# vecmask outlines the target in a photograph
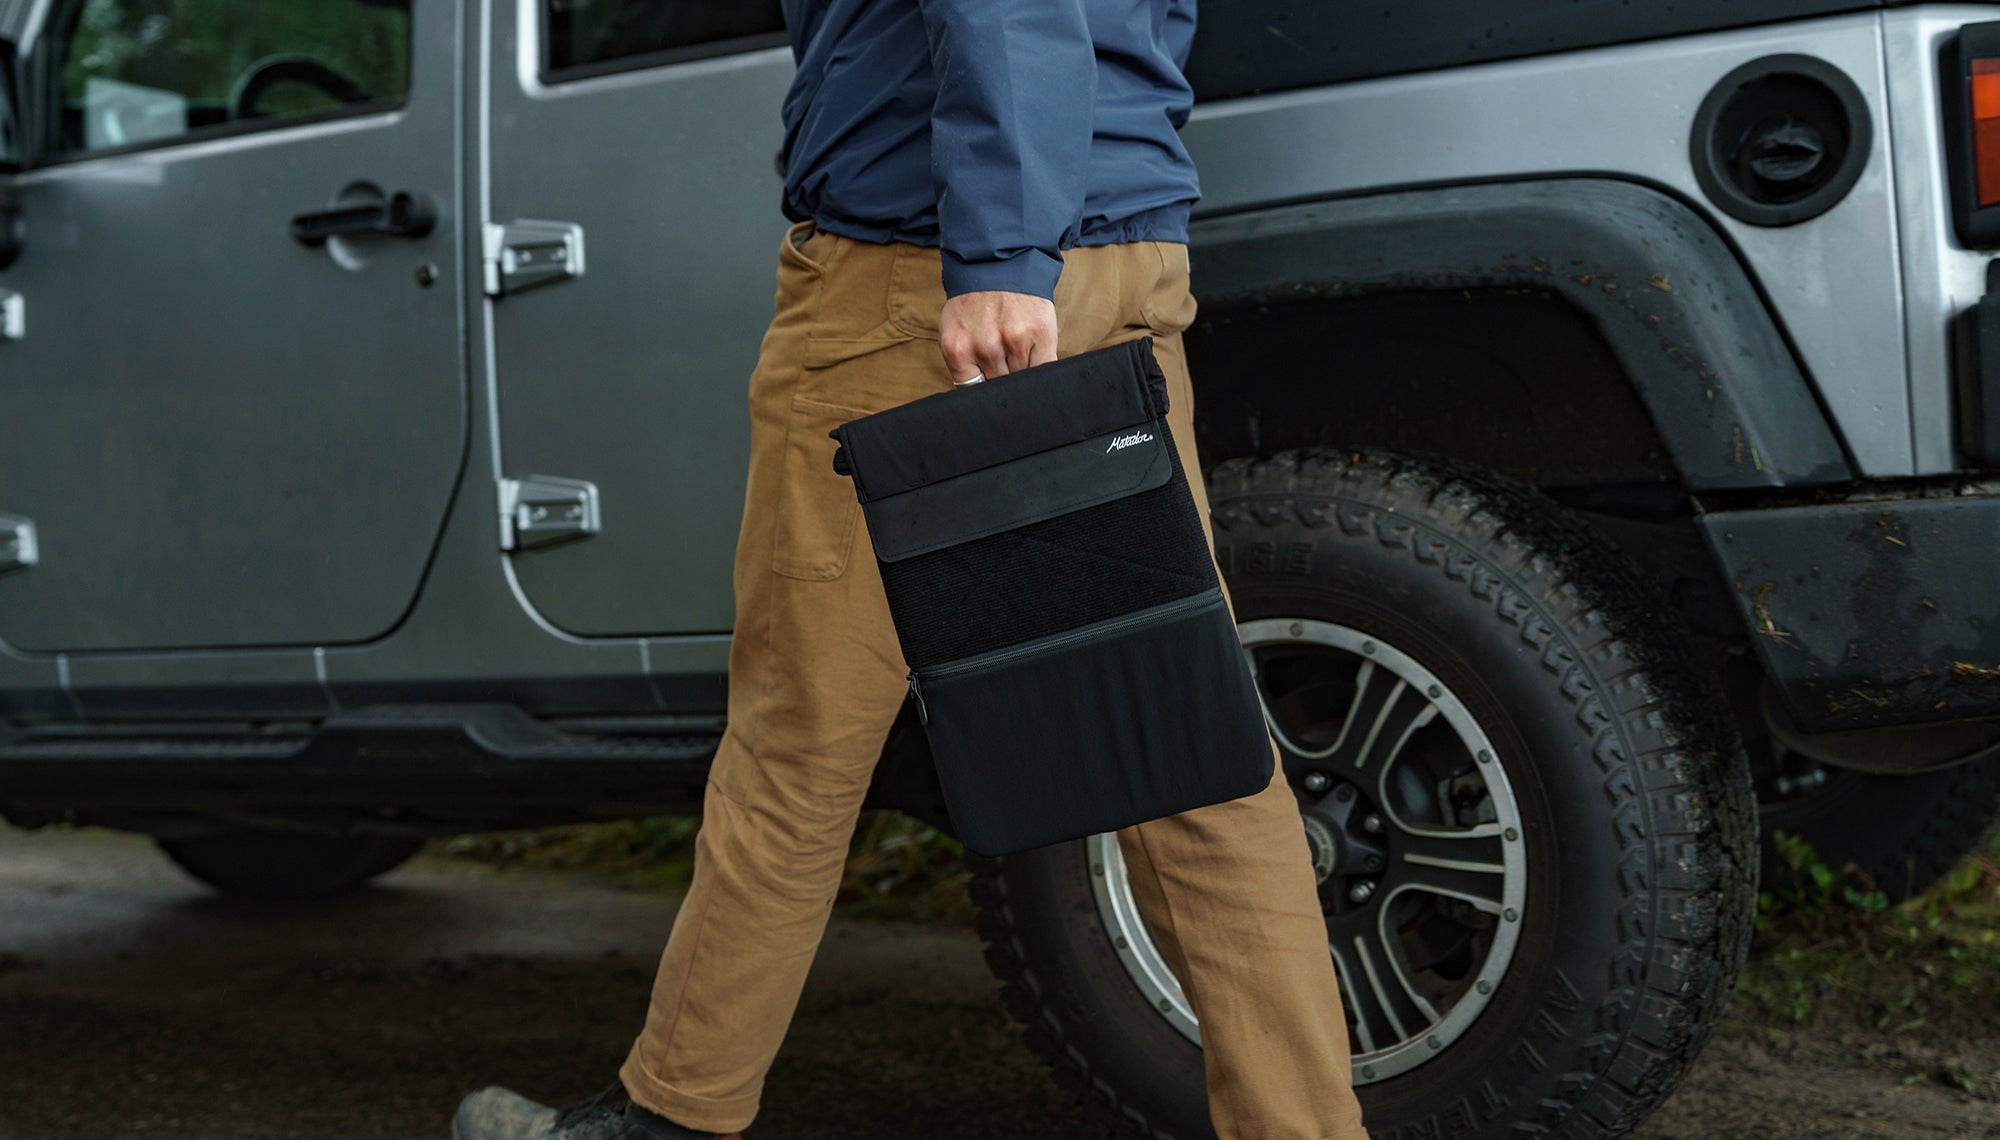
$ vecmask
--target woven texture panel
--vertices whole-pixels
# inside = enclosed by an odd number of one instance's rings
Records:
[[[1184,473],[1177,462],[1170,482],[1156,489],[924,555],[880,565],[902,649],[909,665],[919,670],[986,651],[1017,644],[1200,593],[1219,582]]]

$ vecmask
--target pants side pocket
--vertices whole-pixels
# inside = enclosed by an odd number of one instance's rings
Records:
[[[852,482],[832,469],[836,444],[828,434],[838,426],[868,413],[796,396],[787,425],[784,465],[775,521],[773,572],[789,578],[817,581],[835,580],[845,572],[854,544],[859,505]]]

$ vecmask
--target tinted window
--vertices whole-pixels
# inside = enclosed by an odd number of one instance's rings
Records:
[[[409,87],[410,0],[85,0],[71,9],[55,49],[58,92],[57,152],[91,151],[153,143],[224,129],[280,124],[306,116],[391,106],[403,101]]]
[[[782,43],[784,25],[778,0],[543,0],[546,31],[546,68],[552,72],[591,72],[735,50],[746,50]]]

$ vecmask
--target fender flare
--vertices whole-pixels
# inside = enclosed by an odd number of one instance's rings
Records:
[[[1579,178],[1416,190],[1302,204],[1204,219],[1191,227],[1200,303],[1223,309],[1377,291],[1520,287],[1547,290],[1572,304],[1596,325],[1634,386],[1688,490],[1697,492],[1822,485],[1850,481],[1855,476],[1844,449],[1767,305],[1733,251],[1708,222],[1673,197],[1632,182]]]

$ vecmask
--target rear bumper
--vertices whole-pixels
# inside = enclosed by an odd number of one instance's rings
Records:
[[[1839,504],[1707,514],[1699,522],[1764,665],[1801,729],[1814,732],[2000,716],[2000,497],[1958,497]]]

